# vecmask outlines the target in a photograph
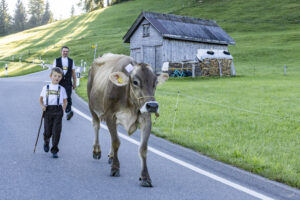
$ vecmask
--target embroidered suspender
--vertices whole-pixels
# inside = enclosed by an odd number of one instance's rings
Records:
[[[49,90],[49,85],[47,85],[46,98],[46,106],[48,106],[48,100],[49,94],[52,94],[57,95],[57,106],[59,106],[60,94],[60,90],[61,86],[59,84],[58,89],[59,90],[54,92]]]
[[[48,106],[48,102],[49,90],[49,85],[47,85],[46,98],[46,106]]]
[[[57,106],[59,106],[60,94],[60,84],[58,87],[57,101]]]

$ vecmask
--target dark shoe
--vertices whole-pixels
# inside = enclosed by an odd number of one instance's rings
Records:
[[[44,144],[44,146],[43,147],[45,152],[49,152],[49,144]]]
[[[70,120],[73,116],[73,111],[69,111],[71,112],[67,114],[67,120]]]
[[[58,157],[57,153],[52,153],[52,157],[54,158],[58,158]]]

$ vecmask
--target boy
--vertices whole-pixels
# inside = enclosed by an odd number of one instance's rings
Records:
[[[44,113],[44,151],[47,152],[49,151],[49,142],[52,135],[52,145],[51,152],[54,158],[58,158],[57,154],[59,150],[58,147],[58,143],[59,143],[62,126],[62,117],[67,105],[67,97],[66,93],[65,88],[59,85],[59,83],[63,76],[63,72],[61,68],[56,67],[52,69],[50,75],[51,80],[51,84],[44,86],[40,95],[40,104]]]

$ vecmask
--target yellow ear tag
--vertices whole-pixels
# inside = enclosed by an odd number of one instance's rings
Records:
[[[120,76],[118,79],[118,83],[121,83],[122,85],[123,81],[121,77]]]
[[[118,75],[115,75],[116,79],[117,77],[118,83],[122,84],[123,82],[122,78]]]

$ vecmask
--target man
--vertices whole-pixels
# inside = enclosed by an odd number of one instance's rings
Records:
[[[62,69],[64,74],[62,80],[58,83],[65,88],[67,95],[67,99],[68,103],[65,112],[67,115],[67,120],[69,120],[71,119],[73,115],[73,111],[71,110],[72,102],[71,96],[72,90],[76,88],[76,80],[75,65],[74,61],[70,58],[68,56],[69,52],[69,48],[67,46],[63,46],[61,49],[61,57],[58,58],[54,60],[53,67],[58,67]],[[72,82],[72,77],[73,79],[73,85]]]

